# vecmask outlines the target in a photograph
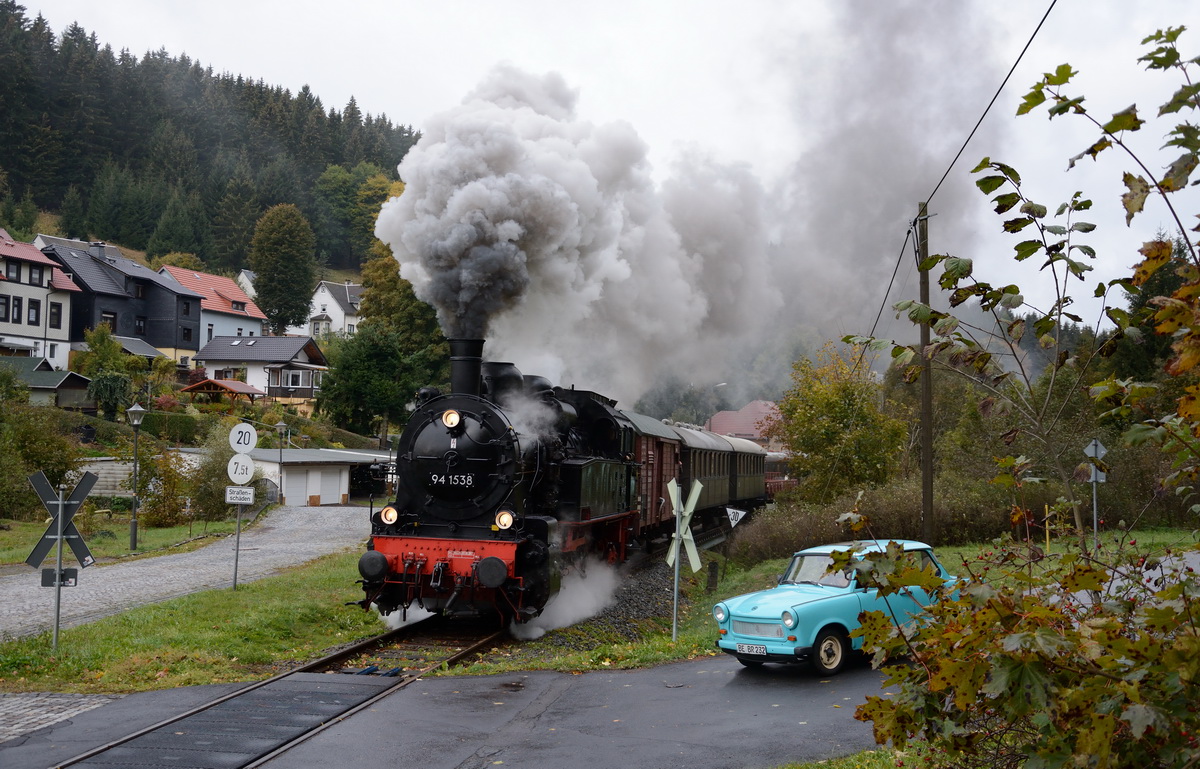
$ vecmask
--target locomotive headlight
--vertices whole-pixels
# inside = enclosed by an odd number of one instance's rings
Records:
[[[784,626],[790,629],[794,628],[796,624],[796,617],[789,611],[784,611],[781,616],[781,620]]]
[[[725,608],[722,604],[716,604],[713,609],[713,618],[719,623],[723,623],[727,617],[727,612]]]
[[[452,429],[458,426],[461,421],[461,417],[460,413],[452,409],[445,411],[442,415],[441,420],[445,427]]]
[[[396,508],[389,505],[381,509],[380,514],[380,519],[384,524],[391,525],[395,524],[398,519],[398,512]]]
[[[500,510],[495,517],[495,524],[498,529],[503,530],[508,530],[513,526],[514,520],[513,512],[508,510]]]

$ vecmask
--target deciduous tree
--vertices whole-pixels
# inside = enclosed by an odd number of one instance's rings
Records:
[[[279,335],[290,325],[303,325],[307,319],[312,293],[316,283],[315,240],[311,227],[295,205],[281,204],[267,210],[257,223],[252,244],[250,266],[256,273],[256,302],[266,315],[273,333]]]

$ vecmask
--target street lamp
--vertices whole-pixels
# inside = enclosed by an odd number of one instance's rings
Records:
[[[141,424],[146,412],[141,406],[135,403],[126,410],[127,421],[133,428],[134,436],[133,451],[134,455],[132,511],[130,526],[130,551],[137,551],[137,518],[139,497],[138,492],[138,475],[139,467],[138,438]]]
[[[278,435],[279,453],[279,467],[278,490],[279,504],[284,504],[283,479],[283,444],[285,432],[289,427],[282,419],[274,425]]]

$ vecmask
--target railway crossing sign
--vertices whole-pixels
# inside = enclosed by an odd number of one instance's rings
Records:
[[[57,532],[61,530],[63,538],[71,549],[82,567],[91,566],[95,560],[79,532],[72,519],[99,478],[94,474],[86,471],[68,498],[62,502],[62,526],[60,530],[58,519],[60,502],[58,494],[46,478],[42,471],[29,476],[30,482],[41,501],[52,517],[52,521],[40,540],[26,560],[27,564],[36,569],[41,564],[58,539]]]
[[[690,520],[702,489],[702,484],[698,481],[694,481],[686,503],[680,504],[680,488],[673,478],[668,484],[668,490],[674,512],[677,519],[677,534],[668,552],[667,563],[673,566],[681,545],[685,551],[693,571],[697,571],[702,567],[690,527]]]

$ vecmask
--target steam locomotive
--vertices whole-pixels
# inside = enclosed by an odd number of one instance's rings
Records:
[[[421,388],[416,409],[397,443],[395,499],[371,515],[371,538],[359,562],[364,610],[374,605],[384,615],[417,605],[429,611],[450,615],[494,615],[521,623],[538,615],[558,589],[563,574],[593,556],[620,564],[633,551],[674,533],[675,521],[665,488],[676,477],[686,494],[695,479],[704,484],[692,521],[696,540],[716,542],[730,530],[728,508],[750,510],[766,503],[765,449],[750,441],[663,422],[616,408],[616,402],[595,392],[557,387],[543,377],[523,375],[512,363],[482,361],[483,339],[451,339],[451,393]]]

